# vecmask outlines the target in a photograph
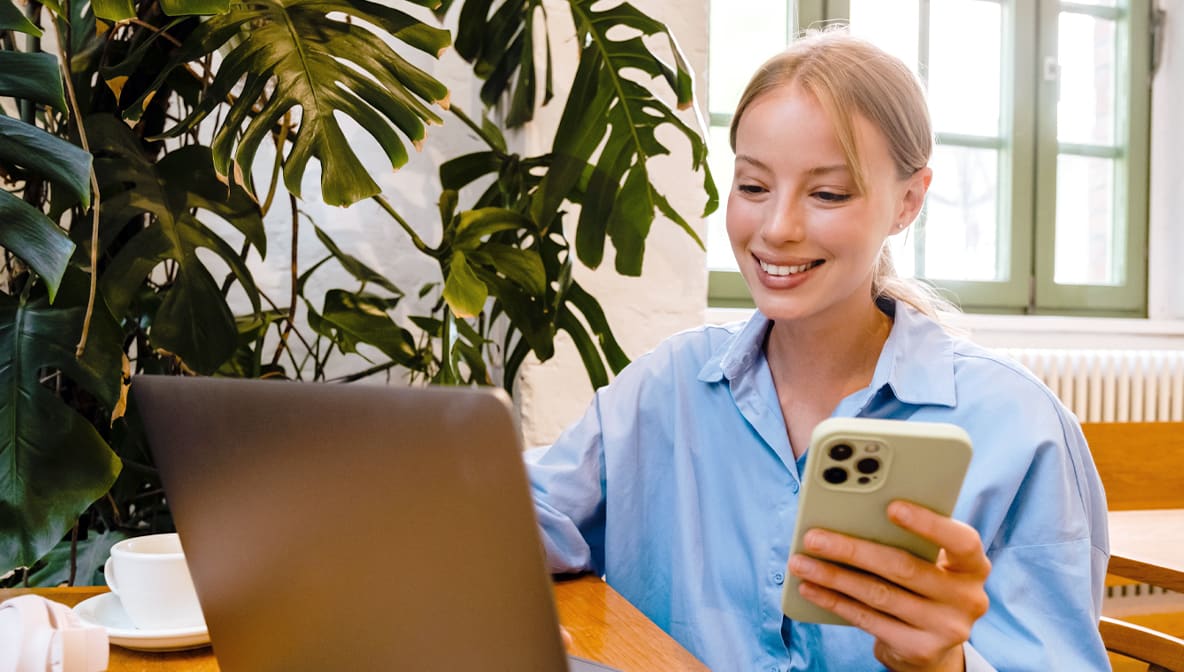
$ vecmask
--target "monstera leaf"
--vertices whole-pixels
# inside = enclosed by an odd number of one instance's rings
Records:
[[[90,199],[89,173],[92,157],[83,150],[36,127],[5,116],[0,116],[0,173],[24,172],[46,178],[86,208]],[[18,256],[45,281],[51,301],[55,295],[75,246],[61,229],[38,209],[4,190],[0,191],[0,246]],[[60,111],[65,111],[63,89],[56,58],[47,54],[30,54],[2,51],[0,55],[0,97],[13,97],[52,106]],[[0,9],[0,28],[7,26],[28,31],[15,17],[10,17],[6,9]],[[0,7],[6,7],[7,0],[0,0]]]
[[[426,135],[424,124],[442,121],[427,105],[438,103],[447,107],[448,88],[400,56],[371,26],[379,28],[405,44],[435,56],[450,44],[450,34],[390,7],[367,0],[255,0],[248,3],[233,3],[228,13],[210,18],[198,27],[146,95],[150,95],[173,68],[229,47],[198,107],[169,133],[176,136],[190,131],[220,105],[232,100],[212,143],[214,166],[222,177],[233,174],[235,164],[249,176],[258,145],[293,108],[299,108],[299,123],[291,146],[283,161],[284,181],[289,190],[299,196],[303,174],[311,158],[321,161],[322,200],[331,205],[348,205],[381,192],[352,149],[334,115],[341,112],[357,121],[381,146],[394,169],[408,161],[399,131],[418,147]],[[131,117],[143,108],[143,99],[131,105]]]
[[[203,374],[212,373],[236,351],[238,336],[234,318],[221,289],[196,252],[205,247],[228,265],[257,314],[260,310],[259,294],[250,272],[237,252],[205,225],[192,211],[199,210],[213,214],[237,228],[249,243],[265,255],[265,238],[259,206],[240,187],[229,188],[214,177],[209,149],[199,145],[185,146],[168,154],[153,164],[143,155],[138,140],[123,123],[111,116],[93,115],[87,125],[96,154],[97,172],[104,178],[101,187],[106,196],[102,210],[104,226],[118,231],[130,220],[149,214],[151,222],[124,245],[101,277],[101,289],[113,314],[123,317],[149,274],[167,259],[176,262],[177,273],[153,319],[149,336],[152,347],[177,355],[190,369]]]
[[[15,298],[0,294],[0,524],[0,575],[15,566],[29,566],[50,551],[77,520],[80,513],[109,489],[120,471],[120,462],[90,422],[65,403],[43,384],[42,377],[49,371],[57,371],[92,394],[107,410],[116,408],[120,395],[122,350],[120,346],[122,334],[110,314],[98,306],[90,325],[87,352],[81,360],[74,356],[85,309],[85,290],[76,292],[76,300],[59,301],[51,308],[45,299]],[[74,284],[85,287],[84,277]]]
[[[605,0],[568,0],[581,49],[578,67],[555,139],[546,176],[535,195],[531,215],[546,231],[551,229],[565,200],[582,205],[576,235],[576,250],[581,262],[596,268],[603,259],[606,236],[616,248],[616,269],[626,275],[640,275],[646,237],[658,211],[673,221],[702,246],[702,242],[684,218],[651,183],[647,161],[670,150],[657,139],[657,128],[670,124],[690,142],[694,170],[703,170],[707,202],[704,215],[717,208],[718,196],[706,162],[707,144],[637,76],[641,74],[665,81],[675,95],[677,108],[691,107],[694,90],[690,66],[666,26],[625,3],[598,10]],[[462,4],[456,44],[457,52],[473,64],[474,73],[487,80],[481,96],[487,104],[499,100],[510,88],[510,80],[517,75],[506,118],[508,126],[529,119],[526,107],[532,107],[536,92],[533,35],[534,16],[541,3],[535,0],[507,0],[494,8],[493,0],[471,0]],[[663,62],[644,43],[643,36],[666,35],[674,58],[673,67]],[[546,100],[550,97],[549,43],[546,70]]]

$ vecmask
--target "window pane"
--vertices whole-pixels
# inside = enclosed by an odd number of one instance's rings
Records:
[[[711,0],[710,8],[708,96],[710,111],[720,113],[732,113],[746,84],[759,65],[783,49],[787,43],[790,17],[787,13],[790,6],[788,0],[746,0],[741,4],[724,0]]]
[[[1073,0],[1074,4],[1079,4],[1099,6],[1115,7],[1119,6],[1117,0]]]
[[[1112,145],[1115,137],[1115,105],[1116,25],[1114,21],[1081,14],[1062,12],[1059,21],[1058,44],[1058,57],[1060,68],[1060,95],[1057,108],[1058,120],[1058,140],[1062,142]]]
[[[1001,90],[1002,16],[1001,3],[981,0],[945,0],[931,3],[928,93],[935,131],[995,137],[1000,133]]]
[[[926,206],[927,213],[922,232],[923,251],[916,261],[916,273],[931,279],[994,281],[1006,280],[1005,247],[999,234],[997,213],[999,156],[997,150],[950,146],[937,146],[931,161],[934,175]]]
[[[1059,155],[1057,165],[1056,232],[1054,282],[1061,284],[1118,285],[1125,281],[1125,270],[1122,266],[1123,254],[1115,226],[1114,191],[1115,160],[1111,159],[1068,155]]]
[[[916,72],[919,59],[918,44],[919,19],[918,0],[899,0],[888,2],[881,0],[850,0],[850,33],[867,40],[899,58]]]
[[[734,156],[729,143],[727,127],[712,126],[709,130],[708,142],[709,146],[708,161],[720,194],[720,207],[708,217],[707,254],[707,265],[709,269],[720,270],[738,270],[738,266],[734,257],[726,231],[726,207],[734,173]]]

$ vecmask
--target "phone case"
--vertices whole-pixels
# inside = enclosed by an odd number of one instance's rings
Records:
[[[803,535],[811,528],[822,528],[900,548],[934,562],[939,550],[935,545],[895,525],[887,518],[887,504],[898,499],[913,502],[947,516],[953,509],[972,454],[971,440],[965,431],[953,424],[860,418],[829,418],[818,424],[812,434],[790,554],[801,552]],[[798,591],[799,579],[788,572],[782,595],[783,612],[794,621],[832,624],[848,624],[846,620],[807,601]]]

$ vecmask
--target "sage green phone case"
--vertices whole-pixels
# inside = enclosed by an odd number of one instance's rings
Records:
[[[973,451],[968,433],[953,424],[859,418],[829,418],[818,424],[812,434],[790,554],[802,552],[802,537],[809,528],[822,528],[900,548],[934,562],[939,550],[935,545],[895,525],[887,518],[887,504],[896,499],[908,500],[945,515],[951,514]],[[782,595],[783,612],[794,621],[848,625],[846,620],[807,601],[799,592],[799,579],[788,572]]]

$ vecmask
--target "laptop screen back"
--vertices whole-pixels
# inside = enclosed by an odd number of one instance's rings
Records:
[[[203,608],[220,668],[229,672],[277,670],[567,670],[514,422],[504,393],[462,388],[403,388],[223,379],[139,376],[131,384]]]

